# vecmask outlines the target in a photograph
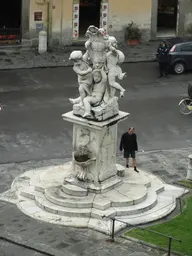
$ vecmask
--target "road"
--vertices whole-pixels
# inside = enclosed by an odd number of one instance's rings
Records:
[[[30,160],[36,160],[71,157],[72,130],[72,125],[62,120],[61,115],[66,112],[72,110],[68,98],[78,96],[78,86],[76,77],[71,67],[68,68],[38,69],[24,70],[0,71],[0,100],[3,106],[3,109],[0,114],[0,163],[19,162]],[[124,98],[120,102],[120,109],[129,112],[130,116],[127,121],[120,123],[118,138],[130,126],[135,126],[138,137],[140,150],[145,150],[145,151],[161,149],[184,148],[191,146],[192,139],[191,134],[191,121],[192,116],[184,116],[179,113],[177,106],[178,102],[187,92],[187,82],[192,79],[192,74],[186,74],[181,76],[171,75],[169,79],[164,78],[158,79],[158,71],[156,63],[135,63],[123,65],[123,70],[127,72],[128,77],[122,83],[127,91]]]

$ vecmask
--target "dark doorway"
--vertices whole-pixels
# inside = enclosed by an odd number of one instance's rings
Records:
[[[80,36],[84,36],[89,25],[94,25],[98,27],[100,26],[100,10],[101,0],[80,0],[80,4],[79,29],[79,34]]]
[[[176,35],[177,19],[178,0],[158,0],[158,8],[157,27],[157,32],[161,33],[165,35],[167,34],[167,36]]]
[[[7,1],[2,1],[0,11],[0,43],[17,43],[20,41],[21,35],[21,14],[22,4],[22,0],[5,0]]]

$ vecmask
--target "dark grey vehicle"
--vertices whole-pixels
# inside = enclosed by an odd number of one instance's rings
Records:
[[[187,70],[192,70],[192,41],[190,42],[179,43],[172,46],[169,52],[169,66],[172,71],[177,74],[181,74],[185,72]]]

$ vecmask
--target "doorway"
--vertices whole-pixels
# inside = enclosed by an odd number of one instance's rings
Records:
[[[80,4],[79,15],[79,35],[80,37],[84,37],[87,29],[90,25],[93,25],[97,27],[100,27],[100,16],[101,0],[80,0],[79,6]]]
[[[157,37],[171,37],[176,36],[177,24],[178,5],[178,0],[158,0],[158,4],[157,23]]]
[[[22,4],[22,0],[5,0],[7,1],[2,1],[1,5],[0,14],[0,44],[15,43],[19,43],[21,39],[21,18]]]

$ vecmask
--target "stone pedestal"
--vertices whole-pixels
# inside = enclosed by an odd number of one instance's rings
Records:
[[[73,144],[72,173],[74,177],[78,175],[78,173],[81,168],[81,164],[77,162],[74,158],[75,153],[78,152],[79,148],[87,148],[91,153],[92,157],[86,167],[86,168],[83,167],[86,176],[86,180],[95,184],[98,184],[116,175],[117,174],[116,163],[116,157],[117,135],[117,126],[118,122],[125,120],[129,114],[124,112],[119,112],[119,115],[106,121],[98,122],[87,120],[83,118],[75,116],[72,111],[62,115],[65,121],[73,123]]]
[[[188,164],[187,177],[186,176],[187,179],[192,181],[192,154],[188,156]]]

